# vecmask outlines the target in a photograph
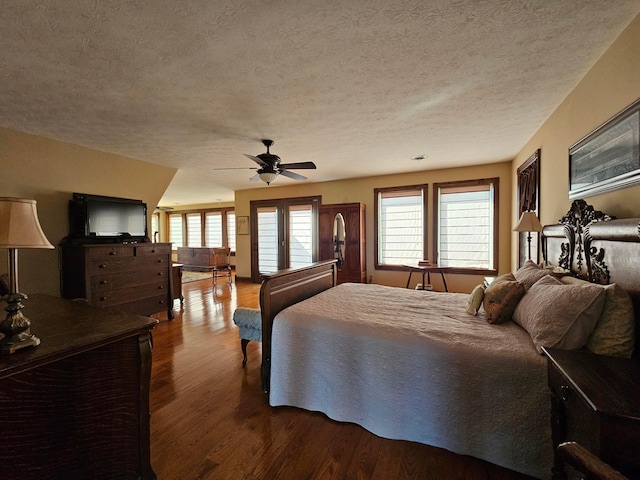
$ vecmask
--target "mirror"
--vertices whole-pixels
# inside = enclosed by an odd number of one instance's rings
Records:
[[[346,235],[344,218],[341,213],[337,213],[334,219],[333,235],[334,243],[334,256],[337,260],[337,267],[340,271],[344,263],[345,251],[345,239]]]

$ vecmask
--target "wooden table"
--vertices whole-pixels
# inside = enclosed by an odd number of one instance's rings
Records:
[[[406,288],[409,288],[411,277],[414,272],[420,273],[422,276],[422,289],[424,289],[425,283],[425,274],[427,277],[427,284],[431,284],[430,275],[432,273],[439,273],[442,279],[445,292],[448,292],[448,289],[444,273],[451,269],[448,267],[439,267],[436,265],[423,266],[415,264],[407,264],[402,266],[409,270],[409,274],[406,286]]]
[[[76,478],[106,479],[123,478],[155,480],[156,476],[150,464],[150,437],[149,396],[151,365],[151,330],[158,320],[106,308],[93,307],[85,303],[44,295],[28,295],[23,312],[31,321],[31,332],[42,340],[38,347],[27,347],[13,354],[0,356],[0,437],[3,446],[0,450],[0,477],[10,479]]]

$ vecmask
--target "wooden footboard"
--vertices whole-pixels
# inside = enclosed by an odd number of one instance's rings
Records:
[[[289,306],[299,302],[336,285],[337,268],[335,259],[314,263],[305,267],[284,270],[271,274],[264,274],[260,294],[260,307],[262,315],[262,387],[264,392],[268,394],[270,387],[271,347],[272,326],[275,316],[281,311]]]

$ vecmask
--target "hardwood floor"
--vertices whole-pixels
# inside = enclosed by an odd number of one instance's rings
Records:
[[[252,342],[248,345],[248,364],[242,369],[242,356],[237,327],[233,324],[232,315],[236,307],[258,307],[259,285],[242,282],[231,285],[219,281],[214,291],[210,279],[183,284],[184,308],[175,300],[175,318],[168,322],[164,316],[154,330],[154,343],[151,388],[151,445],[152,465],[160,480],[255,479],[299,480],[304,479],[467,479],[523,480],[529,478],[473,458],[456,455],[444,450],[410,442],[382,439],[356,425],[334,422],[322,414],[291,408],[271,408],[260,384],[260,343]]]

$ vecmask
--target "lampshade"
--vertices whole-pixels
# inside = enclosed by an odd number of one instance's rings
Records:
[[[268,172],[263,172],[259,173],[259,178],[268,185],[275,180],[278,175],[276,172],[270,172],[266,171]]]
[[[35,200],[4,197],[0,197],[0,248],[42,248],[53,249],[54,247],[48,240],[43,232],[38,219]]]
[[[523,232],[538,232],[542,230],[541,224],[535,212],[525,211],[527,212],[523,212],[516,226],[512,231]]]

